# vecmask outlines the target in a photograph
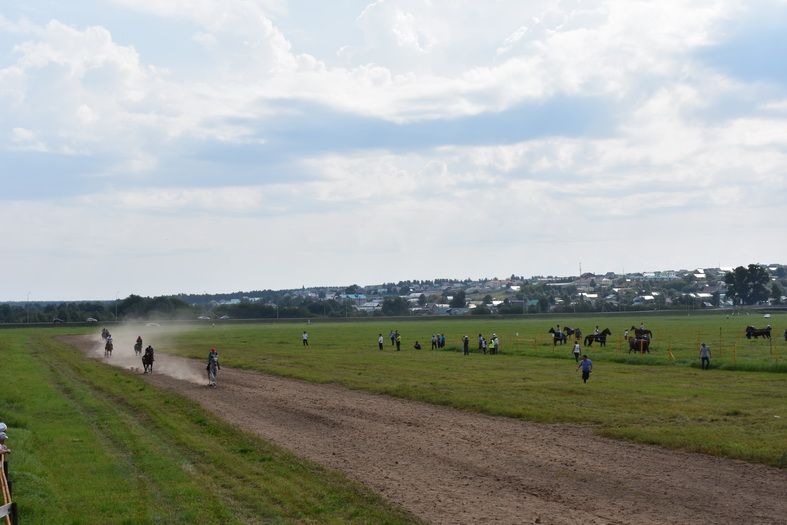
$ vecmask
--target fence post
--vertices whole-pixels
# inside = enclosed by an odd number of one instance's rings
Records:
[[[722,345],[722,327],[719,327],[719,341],[718,350],[719,356],[721,355]]]

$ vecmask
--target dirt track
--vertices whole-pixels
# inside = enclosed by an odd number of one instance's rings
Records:
[[[366,484],[392,502],[433,523],[670,523],[787,523],[787,472],[766,466],[604,439],[579,426],[535,424],[512,419],[487,416],[351,390],[332,385],[319,385],[223,367],[216,390],[162,373],[167,370],[189,370],[201,377],[204,364],[160,354],[157,358],[157,373],[146,377],[151,383],[189,397],[214,414],[243,429],[256,434],[313,461],[342,472]],[[94,341],[74,337],[68,341],[91,353]]]

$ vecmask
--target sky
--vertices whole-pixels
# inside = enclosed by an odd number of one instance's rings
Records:
[[[708,1],[334,0],[328,3],[303,0],[4,0],[0,5],[0,300],[114,299],[132,294],[206,293],[393,282],[410,279],[572,275],[582,272],[641,271],[787,262],[785,215],[787,194],[787,0],[742,2]]]

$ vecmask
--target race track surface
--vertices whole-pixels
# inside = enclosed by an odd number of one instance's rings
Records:
[[[474,523],[692,524],[719,523],[783,524],[787,522],[787,472],[756,464],[612,440],[594,435],[590,429],[578,426],[537,424],[503,417],[493,417],[342,388],[334,385],[320,385],[224,367],[219,375],[219,388],[207,389],[203,363],[159,354],[155,373],[144,377],[153,384],[195,400],[208,411],[242,429],[258,435],[304,457],[356,479],[427,522],[445,524]],[[67,341],[95,356],[94,338],[71,338]],[[125,367],[122,360],[113,357],[108,361]]]

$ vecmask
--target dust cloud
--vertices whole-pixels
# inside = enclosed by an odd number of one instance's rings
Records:
[[[202,365],[198,362],[190,362],[186,359],[172,357],[158,351],[157,345],[177,334],[178,329],[171,327],[150,326],[137,324],[112,325],[110,332],[113,340],[113,351],[111,357],[104,357],[104,347],[105,343],[101,336],[100,328],[96,330],[94,342],[89,351],[89,356],[100,360],[108,364],[143,374],[143,367],[141,357],[135,354],[134,345],[138,336],[143,338],[143,351],[149,344],[155,349],[153,374],[161,374],[196,384],[207,384],[207,375]]]

